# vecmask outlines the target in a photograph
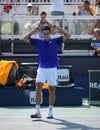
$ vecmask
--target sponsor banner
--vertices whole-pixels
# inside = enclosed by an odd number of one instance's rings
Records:
[[[100,106],[99,102],[100,104],[100,70],[89,70],[89,98],[90,104],[94,104],[94,106],[97,102],[97,106],[99,104]]]
[[[35,99],[36,91],[30,91],[29,96],[29,103],[32,104],[36,104]],[[43,95],[41,91],[41,105],[43,102]]]
[[[70,80],[69,71],[69,69],[59,69],[57,70],[58,74],[58,82],[65,82]]]

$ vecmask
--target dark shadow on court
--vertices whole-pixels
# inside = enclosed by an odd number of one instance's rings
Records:
[[[69,129],[67,130],[72,129],[79,130],[77,129],[82,130],[100,130],[100,128],[90,127],[80,124],[72,122],[67,121],[62,119],[56,118],[53,119],[47,119],[49,120],[40,119],[31,120],[34,122],[40,121],[46,123],[52,124],[55,125],[59,125],[60,127],[60,128],[56,128],[60,130],[61,129],[61,130],[65,130]],[[54,121],[59,121],[57,122]],[[63,127],[61,127],[61,126],[62,126]]]

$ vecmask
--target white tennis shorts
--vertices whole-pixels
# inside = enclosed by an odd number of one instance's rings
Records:
[[[57,68],[38,68],[37,72],[36,81],[36,82],[40,82],[43,83],[47,82],[48,85],[53,86],[57,86]]]

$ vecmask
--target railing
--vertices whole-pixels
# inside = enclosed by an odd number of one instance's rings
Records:
[[[0,0],[0,4],[4,4],[4,2],[9,2],[13,4],[23,4],[24,2],[24,4],[29,2],[29,1],[35,4],[51,4],[52,0]],[[64,4],[77,4],[82,3],[82,0],[63,0],[64,2]],[[90,0],[90,1],[93,5],[94,1],[94,0]]]
[[[66,16],[54,16],[48,15],[47,19],[52,22],[52,23],[60,26],[69,31],[72,35],[71,39],[91,39],[93,37],[92,32],[94,27],[96,27],[97,21],[100,25],[100,17],[98,16],[71,16],[69,17],[65,15]],[[29,16],[22,16],[8,17],[0,16],[0,35],[2,39],[22,39],[23,35],[31,29],[32,25],[33,24],[41,18],[39,16],[35,16],[33,20],[33,17]],[[57,30],[55,30],[53,35],[60,35],[60,32]],[[37,36],[36,34],[35,38]]]

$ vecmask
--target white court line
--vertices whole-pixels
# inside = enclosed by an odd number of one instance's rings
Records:
[[[0,116],[0,118],[32,118],[29,116]]]
[[[88,117],[93,118],[100,118],[100,116],[98,115],[96,116],[76,116],[78,117],[74,116],[61,116],[63,117],[59,116],[55,116],[55,118],[90,118]],[[9,116],[11,115],[5,116],[6,115],[2,116],[4,115],[0,116],[0,118],[3,117],[7,117],[11,118],[9,117],[14,118],[12,117],[17,118],[22,118],[27,117],[25,118],[29,117],[30,119],[30,115],[28,116]],[[42,119],[41,117],[40,119]]]

